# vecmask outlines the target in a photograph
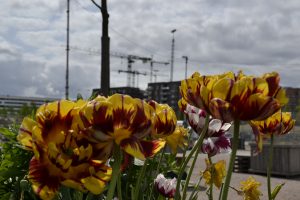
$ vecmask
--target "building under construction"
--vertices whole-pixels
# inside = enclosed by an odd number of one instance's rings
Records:
[[[149,100],[151,99],[156,101],[159,103],[167,104],[174,109],[175,113],[180,120],[183,116],[179,109],[178,104],[178,102],[181,97],[179,89],[179,87],[181,83],[180,81],[176,81],[174,82],[164,82],[150,83],[148,84],[147,93],[147,99]]]
[[[144,99],[148,98],[147,97],[146,91],[142,90],[138,88],[132,87],[113,87],[115,88],[110,88],[110,95],[117,93],[121,94],[125,94],[129,95],[134,98]],[[101,89],[93,89],[93,95],[102,95],[102,93]]]

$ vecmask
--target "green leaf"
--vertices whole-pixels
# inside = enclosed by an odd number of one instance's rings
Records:
[[[4,194],[0,197],[0,200],[8,200],[10,198],[11,194],[9,191],[8,193]]]
[[[271,195],[271,199],[274,200],[281,189],[283,185],[284,187],[285,183],[283,183],[278,185],[274,188],[274,189]]]
[[[10,130],[6,128],[0,128],[0,134],[4,136],[6,139],[11,140],[15,140],[16,138],[16,134]]]

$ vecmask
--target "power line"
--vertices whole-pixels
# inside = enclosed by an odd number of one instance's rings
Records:
[[[260,63],[252,64],[243,64],[223,62],[216,62],[206,61],[195,59],[191,59],[190,56],[188,61],[192,63],[196,63],[200,65],[210,65],[210,64],[223,66],[226,65],[238,66],[268,66],[272,67],[287,66],[300,66],[300,63],[286,64],[258,64]],[[85,53],[92,56],[99,56],[101,53],[100,49],[88,48],[83,48],[76,46],[71,46],[70,48],[71,52],[73,50]],[[175,61],[179,63],[184,63],[184,60],[181,58],[174,58]],[[112,52],[110,53],[115,54],[123,55],[123,54],[112,51]],[[62,45],[61,45],[60,47],[66,47]],[[126,56],[124,56],[124,59],[126,59]]]
[[[91,14],[92,12],[87,8],[81,4],[78,0],[74,0],[77,5],[78,6],[82,9],[86,11],[87,13]]]
[[[115,29],[110,26],[109,29],[113,32],[119,36],[123,39],[132,44],[150,53],[152,54],[150,55],[154,55],[160,57],[166,57],[167,54],[164,54],[166,55],[156,53],[156,51],[154,50],[152,50],[141,45],[137,42],[136,42],[125,36],[121,33]],[[76,2],[77,6],[86,11],[86,12],[91,14],[92,12],[87,8],[82,5],[78,0],[73,0]]]

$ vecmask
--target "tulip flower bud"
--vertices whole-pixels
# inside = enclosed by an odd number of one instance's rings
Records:
[[[154,184],[156,188],[159,192],[159,193],[165,197],[172,198],[174,197],[176,190],[177,179],[176,178],[170,179],[165,178],[163,174],[158,174],[157,178],[154,180]]]

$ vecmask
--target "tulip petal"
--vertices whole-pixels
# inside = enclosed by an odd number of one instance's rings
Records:
[[[136,158],[140,159],[141,160],[145,160],[145,155],[143,154],[143,150],[141,146],[141,145],[138,140],[134,141],[123,140],[121,144],[122,149],[127,153],[131,155]]]
[[[234,83],[232,79],[225,78],[223,79],[219,79],[221,80],[217,81],[213,87],[212,94],[213,98],[219,98],[223,100],[227,100],[229,97],[230,92]]]
[[[78,190],[82,192],[86,192],[86,189],[85,189],[83,184],[81,182],[77,182],[77,181],[70,179],[69,179],[62,181],[61,184],[67,187],[72,188],[76,190]]]
[[[210,111],[212,115],[214,118],[222,120],[224,122],[231,122],[235,119],[234,118],[232,111],[232,106],[227,102],[222,100],[222,99],[215,98],[211,100],[209,105]]]
[[[59,101],[57,106],[58,112],[61,118],[62,118],[66,117],[73,108],[74,108],[75,104],[74,102],[66,100],[63,100]]]
[[[231,143],[229,138],[225,136],[219,136],[221,137],[217,137],[216,140],[217,141],[214,141],[215,146],[219,149],[219,153],[221,149],[222,150],[226,151],[230,149],[231,147]]]
[[[23,121],[19,130],[19,133],[17,137],[18,141],[26,148],[30,150],[32,150],[32,133],[33,127],[37,125],[37,123],[35,121],[28,117],[25,117]]]
[[[161,140],[146,141],[140,140],[133,141],[132,139],[129,143],[129,140],[124,140],[121,144],[121,146],[124,150],[127,153],[141,160],[145,160],[148,157],[150,157],[154,155],[164,147],[165,143],[165,141]]]
[[[239,115],[239,119],[246,121],[251,120],[264,120],[278,111],[281,107],[280,103],[275,99],[271,97],[261,94],[257,93],[250,96],[243,106],[244,108],[241,113],[237,113],[235,114]]]
[[[209,132],[219,132],[220,128],[221,130],[222,125],[222,121],[218,119],[212,119],[209,123]]]
[[[280,102],[281,106],[283,106],[287,104],[289,100],[286,95],[286,91],[282,88],[279,88],[279,89],[275,95],[274,97]]]
[[[81,182],[87,190],[88,190],[92,193],[98,195],[96,194],[101,194],[103,191],[105,187],[105,182],[100,179],[93,176],[91,176],[81,179]]]
[[[37,159],[33,158],[30,162],[29,173],[28,179],[31,180],[32,184],[33,191],[42,199],[49,200],[47,199],[52,199],[56,194],[60,185],[60,178],[62,177],[56,176],[51,176],[48,170],[47,166],[44,165],[40,163]]]

